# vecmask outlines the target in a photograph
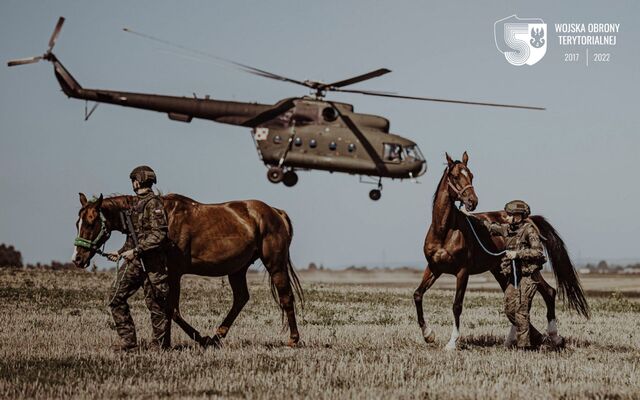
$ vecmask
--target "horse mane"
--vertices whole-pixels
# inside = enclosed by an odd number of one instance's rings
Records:
[[[172,200],[178,201],[179,202],[200,203],[186,196],[180,194],[174,193],[169,193],[167,194],[162,196],[163,199]]]
[[[112,205],[121,207],[124,205],[131,206],[131,199],[134,197],[130,195],[125,195],[117,193],[113,193],[106,197],[103,198],[103,207],[106,205]]]
[[[135,195],[128,195],[117,193],[113,193],[103,198],[103,204],[120,207],[127,206],[131,206]],[[171,193],[164,195],[161,193],[157,194],[164,199],[180,202],[196,203],[196,201],[186,196],[179,194],[175,193]]]
[[[449,169],[448,165],[443,172],[443,173],[439,182],[436,188],[436,190],[433,196],[432,203],[432,208],[434,208],[438,192],[438,190],[446,176],[445,172]],[[455,162],[454,160],[454,165],[460,164],[462,162],[458,160],[456,160]]]

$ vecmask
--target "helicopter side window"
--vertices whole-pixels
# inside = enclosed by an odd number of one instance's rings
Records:
[[[398,144],[388,143],[384,143],[384,149],[383,156],[385,161],[390,162],[398,162],[402,161],[403,157],[402,147]]]
[[[322,110],[322,115],[325,120],[329,122],[333,122],[334,121],[338,118],[338,114],[336,110],[331,107],[327,107]]]

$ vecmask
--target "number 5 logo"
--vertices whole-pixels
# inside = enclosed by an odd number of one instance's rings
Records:
[[[514,15],[499,20],[494,23],[494,36],[496,45],[499,51],[504,54],[507,61],[511,64],[517,66],[526,65],[534,65],[543,58],[546,53],[547,45],[547,26],[541,18],[526,18],[522,19]]]

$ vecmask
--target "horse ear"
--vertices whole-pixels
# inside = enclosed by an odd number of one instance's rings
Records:
[[[86,206],[87,202],[88,202],[86,197],[85,194],[80,192],[79,195],[79,199],[82,206],[82,207]]]
[[[103,196],[101,193],[99,197],[95,202],[96,206],[96,208],[100,208],[103,200]]]
[[[469,159],[469,157],[466,151],[465,151],[462,158],[462,161],[466,167],[467,164]]]
[[[447,162],[449,167],[452,167],[454,163],[453,159],[450,156],[447,152],[445,153]]]

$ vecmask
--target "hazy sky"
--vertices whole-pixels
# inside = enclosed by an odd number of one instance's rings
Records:
[[[157,171],[161,191],[185,194],[205,203],[256,198],[288,211],[294,223],[293,261],[302,267],[311,261],[337,267],[359,264],[423,263],[422,245],[431,217],[431,198],[443,169],[445,150],[457,158],[467,149],[481,211],[498,209],[514,197],[528,200],[534,212],[546,215],[561,233],[575,258],[640,259],[640,219],[637,208],[640,191],[636,159],[640,145],[639,79],[640,3],[636,1],[518,1],[480,2],[336,1],[170,2],[155,1],[46,1],[3,1],[0,5],[0,123],[0,241],[16,245],[27,262],[70,259],[80,191],[90,194],[130,193],[129,171],[138,164],[149,164]],[[186,124],[169,120],[165,114],[101,104],[88,122],[83,121],[84,103],[64,97],[47,62],[8,69],[4,63],[8,59],[42,54],[58,17],[64,15],[67,19],[54,52],[84,87],[175,95],[210,94],[212,98],[273,103],[283,98],[307,94],[306,89],[167,54],[164,47],[122,32],[124,26],[298,79],[333,81],[385,66],[394,73],[353,87],[418,95],[546,106],[549,110],[542,112],[405,101],[336,94],[330,98],[354,104],[356,111],[382,115],[391,120],[391,131],[416,140],[428,160],[429,170],[419,184],[386,181],[381,202],[368,200],[369,185],[359,184],[357,176],[301,171],[299,184],[293,188],[268,183],[248,129],[199,120]],[[547,55],[535,66],[516,67],[507,63],[494,44],[493,22],[509,15],[543,18],[549,27]],[[611,53],[609,63],[564,63],[564,54],[575,50],[585,57],[584,48],[559,47],[552,25],[557,22],[620,23],[617,46],[594,50]],[[108,247],[119,248],[123,237],[114,235]]]

